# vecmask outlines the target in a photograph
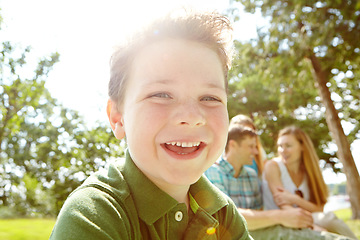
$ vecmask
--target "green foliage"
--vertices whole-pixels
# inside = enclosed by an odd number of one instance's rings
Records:
[[[237,0],[244,5],[245,10],[254,13],[258,8],[269,22],[264,28],[258,30],[258,38],[247,42],[234,41],[237,54],[230,75],[230,84],[229,111],[230,117],[240,113],[250,115],[258,125],[265,149],[272,157],[275,153],[276,135],[281,128],[293,124],[300,126],[309,134],[318,150],[319,157],[332,167],[336,173],[339,169],[334,166],[337,161],[334,151],[329,151],[329,147],[332,142],[325,119],[325,109],[320,100],[312,73],[312,68],[309,62],[309,56],[314,55],[320,62],[323,70],[329,80],[327,85],[332,93],[332,99],[342,121],[351,125],[348,136],[350,143],[360,136],[360,125],[358,119],[360,112],[360,104],[359,100],[360,92],[359,78],[360,50],[358,40],[360,36],[360,10],[357,1],[310,1],[248,0]],[[237,17],[236,13],[232,12],[232,17]]]
[[[92,129],[88,129],[77,112],[63,107],[53,98],[45,87],[45,81],[54,64],[59,61],[59,54],[55,53],[41,59],[33,71],[28,70],[32,67],[27,65],[26,58],[30,52],[30,48],[20,49],[8,42],[3,42],[0,51],[0,102],[0,201],[3,206],[14,209],[17,216],[55,216],[58,212],[69,193],[75,189],[89,175],[105,165],[106,160],[113,156],[121,156],[123,151],[114,138],[109,128],[100,124]]]
[[[327,146],[327,142],[331,140],[324,116],[324,111],[317,97],[317,93],[312,80],[310,71],[306,69],[301,69],[306,62],[297,62],[296,69],[290,64],[299,60],[295,59],[291,62],[285,53],[274,54],[270,57],[260,54],[264,51],[261,44],[257,45],[246,43],[235,42],[238,54],[230,73],[229,96],[229,113],[230,117],[240,113],[251,116],[260,130],[261,138],[266,151],[270,157],[274,156],[276,152],[276,140],[278,131],[283,127],[294,124],[304,129],[312,138],[321,159],[330,162],[332,157],[334,157],[333,153],[326,153],[322,150]]]

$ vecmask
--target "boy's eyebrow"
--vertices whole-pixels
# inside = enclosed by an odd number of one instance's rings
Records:
[[[150,86],[156,84],[170,85],[173,81],[172,81],[168,79],[159,79],[161,80],[157,80],[153,82],[147,83],[143,86]],[[212,88],[221,89],[221,90],[225,89],[225,82],[224,85],[221,85],[213,83],[205,83],[205,86],[209,87],[207,88]]]
[[[225,82],[224,85],[222,86],[218,84],[210,83],[205,84],[210,88],[217,88],[222,90],[225,89]]]

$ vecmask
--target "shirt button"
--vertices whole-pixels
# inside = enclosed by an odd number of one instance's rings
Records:
[[[209,227],[206,232],[207,232],[208,235],[212,235],[215,234],[216,230],[214,227]]]
[[[179,222],[181,221],[183,217],[183,213],[181,211],[177,211],[175,214],[175,220]]]

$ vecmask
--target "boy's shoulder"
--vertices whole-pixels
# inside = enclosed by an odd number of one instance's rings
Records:
[[[76,191],[86,188],[95,188],[108,194],[112,195],[114,198],[122,200],[129,196],[130,192],[127,181],[124,176],[123,171],[125,163],[125,159],[120,158],[115,161],[110,162],[105,168],[98,171],[93,174],[84,181],[84,182]]]
[[[73,206],[67,209],[80,209],[86,208],[90,211],[97,211],[101,209],[101,211],[107,211],[106,208],[113,208],[119,211],[125,210],[131,208],[131,195],[129,186],[122,172],[123,166],[123,160],[119,162],[114,162],[110,164],[104,169],[97,171],[86,179],[83,184],[74,190],[69,196],[65,203],[65,204]]]
[[[52,239],[84,239],[95,238],[100,239],[107,234],[117,238],[121,232],[123,239],[134,237],[131,234],[133,233],[132,229],[138,226],[137,220],[137,214],[135,205],[131,198],[130,190],[122,172],[122,164],[110,164],[108,169],[97,172],[93,174],[80,186],[72,192],[65,202],[58,216],[57,222],[54,228],[52,235]]]

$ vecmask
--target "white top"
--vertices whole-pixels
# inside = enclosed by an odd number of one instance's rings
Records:
[[[310,199],[310,191],[309,191],[307,175],[305,175],[305,177],[299,187],[296,187],[296,186],[292,180],[288,171],[284,163],[278,158],[277,158],[273,160],[278,164],[281,174],[281,179],[284,189],[285,189],[290,192],[295,194],[295,190],[299,190],[303,193],[303,197],[306,201]],[[263,195],[264,209],[266,210],[275,209],[279,209],[279,208],[275,203],[273,199],[272,193],[264,176],[263,175],[263,180],[262,189]]]

